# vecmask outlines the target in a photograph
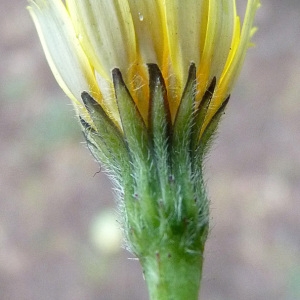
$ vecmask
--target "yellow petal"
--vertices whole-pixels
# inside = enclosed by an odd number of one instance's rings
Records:
[[[210,73],[218,79],[220,79],[221,74],[225,66],[228,56],[232,42],[232,38],[234,30],[234,26],[236,14],[235,0],[218,0],[217,11],[217,39],[214,44],[214,47],[212,55],[213,59],[212,61]]]
[[[195,0],[184,0],[186,1],[178,0],[171,1],[165,0],[165,10],[167,25],[169,47],[171,63],[181,84],[186,81],[189,66],[193,61],[197,66],[200,61],[201,28],[203,25],[202,13],[203,7],[203,1]]]
[[[146,1],[136,0],[128,0],[129,5],[135,29],[136,36],[138,48],[138,52],[139,52],[142,59],[145,63],[155,63],[159,65],[160,69],[163,67],[167,44],[166,37],[166,26],[164,18],[164,9],[161,0]]]
[[[170,62],[167,81],[168,94],[171,113],[173,120],[176,113],[187,77],[190,64],[193,62],[198,65],[200,61],[200,51],[202,35],[202,28],[206,21],[202,18],[205,1],[193,0],[173,0],[175,1],[163,0],[165,11],[165,17],[167,24],[167,33]]]
[[[202,13],[201,18],[203,22],[201,33],[200,54],[200,64],[197,64],[197,73],[198,89],[198,93],[197,98],[201,97],[208,83],[210,75],[210,70],[213,57],[212,56],[215,44],[218,37],[218,27],[219,21],[217,20],[218,12],[217,0],[203,0],[203,9]]]
[[[154,63],[158,64],[164,76],[168,77],[168,70],[169,58],[167,49],[168,45],[166,37],[166,25],[163,1],[159,0],[148,1],[132,0],[128,0],[135,31],[137,46],[137,56],[136,63],[130,66],[126,75],[125,73],[125,79],[133,98],[137,105],[141,114],[147,123],[148,111],[149,102],[144,100],[149,98],[148,77],[147,63]]]
[[[249,0],[247,5],[245,17],[240,38],[235,35],[233,39],[233,53],[229,53],[228,59],[229,63],[227,63],[219,83],[217,90],[216,97],[220,94],[225,95],[229,93],[233,86],[239,74],[241,69],[248,49],[251,44],[251,38],[255,32],[255,28],[253,28],[253,23],[256,11],[260,5],[259,0]],[[237,25],[237,29],[239,32],[239,22]],[[234,44],[238,43],[238,45]]]
[[[98,85],[101,91],[102,97],[103,97],[102,102],[102,106],[105,111],[108,115],[115,123],[120,129],[121,127],[121,122],[120,118],[116,101],[114,89],[113,84],[111,80],[103,77],[96,71],[95,73]]]
[[[73,0],[66,0],[67,5],[76,33],[81,39],[81,44],[90,61],[93,62],[95,68],[100,75],[105,78],[110,79],[110,72],[115,67],[120,68],[122,72],[126,71],[129,66],[136,60],[136,46],[134,29],[129,7],[128,2],[124,0],[83,0],[79,1]]]
[[[29,11],[33,19],[39,35],[47,60],[54,75],[58,83],[67,95],[73,102],[77,111],[83,109],[80,101],[82,91],[88,91],[100,102],[100,92],[92,68],[79,43],[64,5],[58,0],[47,1],[43,0],[37,0],[35,1],[30,1]]]
[[[203,94],[214,76],[219,79],[226,62],[230,49],[234,27],[235,4],[235,0],[211,0],[209,1],[205,1],[205,8],[203,18],[206,22],[206,26],[203,26],[202,39],[205,39],[202,43],[200,64],[198,68],[198,76],[197,76],[199,84],[198,89],[199,93],[197,96],[197,100],[201,99]]]
[[[232,37],[231,47],[223,72],[217,86],[212,100],[210,105],[209,112],[206,117],[206,118],[202,133],[209,121],[218,109],[222,104],[229,94],[239,74],[243,64],[246,54],[247,50],[250,45],[250,41],[252,36],[255,31],[253,28],[253,23],[255,14],[257,9],[260,5],[259,0],[248,0],[244,21],[241,34],[240,33],[240,24],[239,19],[236,15],[235,20],[233,38]]]

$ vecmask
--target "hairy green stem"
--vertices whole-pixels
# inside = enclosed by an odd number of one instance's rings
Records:
[[[174,244],[172,247],[162,248],[152,253],[148,253],[145,257],[140,259],[144,272],[145,279],[147,283],[151,300],[197,300],[199,294],[202,271],[203,258],[201,254],[188,253],[184,253],[176,248]]]

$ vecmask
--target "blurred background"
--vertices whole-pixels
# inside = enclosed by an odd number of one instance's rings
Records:
[[[32,22],[25,8],[26,0],[0,0],[0,300],[122,300],[148,300],[146,287],[139,264],[130,253],[120,249],[113,196],[110,183],[94,161],[83,143],[83,137],[69,101],[57,85],[48,67]],[[300,0],[262,0],[263,5],[258,12],[256,22],[259,29],[254,39],[257,46],[249,50],[244,68],[232,96],[217,139],[206,166],[206,173],[211,205],[211,231],[205,254],[204,277],[202,283],[201,299],[212,300],[230,299],[235,300],[300,300],[300,83]],[[244,7],[246,1],[239,0],[240,8]]]

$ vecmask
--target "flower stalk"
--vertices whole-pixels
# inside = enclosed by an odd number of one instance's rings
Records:
[[[97,161],[105,167],[115,186],[126,248],[137,256],[141,264],[151,300],[197,300],[200,288],[205,244],[209,230],[209,202],[204,184],[203,165],[221,118],[228,103],[231,90],[239,72],[254,31],[252,24],[260,0],[249,0],[242,31],[234,0],[172,0],[168,1],[128,0],[85,0],[81,1],[69,0],[31,0],[29,9],[34,21],[50,66],[59,84],[73,102],[89,149]]]
[[[160,251],[147,254],[144,258],[140,260],[143,267],[144,272],[149,291],[150,299],[155,300],[182,300],[186,299],[197,300],[199,294],[202,271],[203,257],[200,255],[183,252],[175,248],[176,241],[173,246],[169,248],[164,248],[160,247]]]

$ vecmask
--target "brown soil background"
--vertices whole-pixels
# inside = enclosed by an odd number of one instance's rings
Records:
[[[101,212],[115,207],[109,181],[103,173],[95,174],[99,169],[82,143],[83,138],[69,102],[54,80],[47,65],[31,20],[25,8],[27,1],[15,0],[0,0],[0,300],[116,300],[120,299],[146,300],[148,296],[138,262],[128,259],[132,255],[123,250],[106,254],[94,245],[90,236],[92,222],[101,216]],[[212,228],[206,250],[201,299],[212,300],[293,300],[300,299],[300,103],[300,0],[262,0],[263,4],[257,15],[256,24],[260,27],[254,39],[257,46],[249,50],[244,68],[233,94],[213,150],[207,162],[206,173],[211,202]]]

